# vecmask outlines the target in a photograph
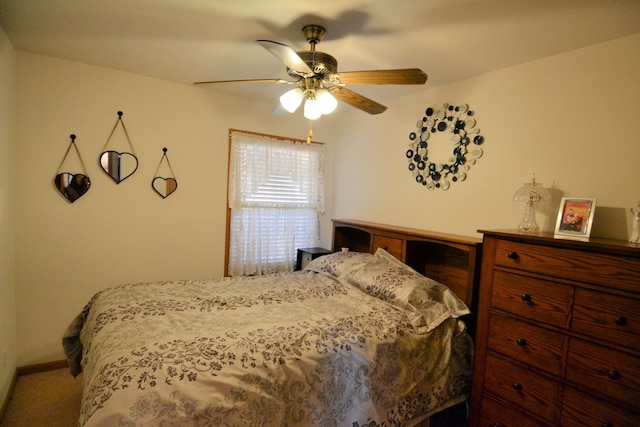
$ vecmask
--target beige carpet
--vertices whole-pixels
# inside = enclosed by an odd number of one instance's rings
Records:
[[[68,368],[60,369],[20,376],[17,379],[15,387],[6,409],[6,413],[0,423],[0,427],[77,427],[82,388],[82,375],[74,379],[70,374]]]

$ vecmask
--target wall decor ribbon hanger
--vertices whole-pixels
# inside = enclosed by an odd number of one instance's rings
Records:
[[[118,118],[103,148],[99,159],[99,163],[104,172],[109,176],[118,184],[133,174],[138,169],[138,160],[136,156],[128,133],[122,119],[123,111],[117,111]],[[118,126],[121,125],[131,152],[120,152],[106,149]]]
[[[163,156],[162,156],[151,183],[152,187],[156,193],[160,195],[163,199],[167,197],[173,193],[177,188],[177,181],[167,155],[167,149],[166,147],[162,149],[163,151]],[[171,175],[167,178],[159,175],[160,169],[164,161],[166,161],[166,164]]]
[[[57,171],[54,179],[55,187],[68,201],[72,203],[85,194],[89,190],[91,183],[86,171],[86,168],[79,151],[75,143],[76,135],[71,133],[70,137],[71,141]],[[73,147],[78,157],[82,169],[82,173],[60,172],[65,162],[72,147]]]

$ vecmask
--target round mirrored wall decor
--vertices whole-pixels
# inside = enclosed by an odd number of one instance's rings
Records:
[[[484,142],[484,138],[481,134],[474,117],[474,111],[469,109],[468,104],[452,105],[445,103],[441,110],[430,107],[426,108],[424,115],[416,124],[416,129],[409,133],[409,147],[406,152],[408,167],[416,182],[429,190],[439,189],[448,190],[452,183],[464,181],[470,168],[484,154],[481,146]],[[447,138],[450,142],[450,150],[444,150],[450,154],[438,156],[433,154],[442,151],[441,144],[446,143]],[[445,140],[441,141],[443,135]]]

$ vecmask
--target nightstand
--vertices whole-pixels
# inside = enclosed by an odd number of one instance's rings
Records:
[[[302,248],[297,250],[297,257],[296,270],[301,270],[312,260],[320,256],[332,253],[330,250],[324,248],[318,247],[314,247],[310,248]]]

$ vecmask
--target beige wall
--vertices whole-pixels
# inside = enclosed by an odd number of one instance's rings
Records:
[[[221,277],[223,273],[225,235],[228,129],[232,128],[293,137],[307,137],[308,124],[298,116],[272,116],[273,105],[217,93],[203,88],[173,83],[107,69],[21,52],[17,54],[16,138],[18,191],[17,273],[18,287],[18,365],[25,365],[62,359],[61,336],[70,321],[96,291],[120,283],[169,279]],[[98,158],[116,121],[118,109],[124,112],[123,119],[139,162],[139,169],[117,186],[98,166]],[[82,156],[92,183],[88,192],[71,205],[53,188],[53,180],[73,134],[77,135],[76,144]],[[177,191],[165,200],[151,189],[151,181],[161,159],[163,146],[168,148],[168,156],[178,184]],[[107,149],[129,151],[122,132],[118,129]],[[319,125],[315,133],[320,138],[326,135]],[[78,164],[77,157],[71,152],[68,159]]]
[[[640,34],[628,37],[490,73],[450,85],[419,92],[389,105],[389,110],[379,117],[359,120],[357,126],[346,127],[336,144],[333,213],[336,217],[358,218],[473,236],[482,228],[515,228],[521,221],[524,205],[511,200],[514,192],[535,173],[538,181],[551,188],[556,199],[549,216],[538,214],[538,223],[549,231],[553,231],[560,196],[598,198],[593,235],[627,239],[631,224],[631,216],[628,210],[640,201],[640,143],[637,136],[637,116],[640,111]],[[427,107],[440,107],[446,102],[452,104],[469,103],[486,141],[482,147],[485,153],[470,170],[466,182],[452,184],[448,191],[436,190],[431,192],[416,183],[407,168],[405,153],[409,143],[408,136]],[[354,193],[364,194],[361,198],[353,198]]]
[[[63,358],[59,339],[70,320],[96,291],[117,283],[162,279],[219,277],[223,272],[227,143],[228,127],[294,137],[306,135],[307,121],[300,116],[271,116],[272,105],[216,93],[208,90],[26,53],[18,53],[15,149],[18,184],[16,267],[19,366]],[[372,117],[348,108],[313,125],[316,138],[327,143],[329,187],[323,240],[327,246],[331,237],[327,227],[331,217],[364,219],[474,236],[478,228],[511,228],[519,223],[524,206],[511,200],[514,191],[535,172],[542,183],[555,186],[556,195],[595,197],[610,221],[600,221],[599,233],[623,236],[629,223],[624,211],[640,200],[640,184],[635,173],[640,147],[635,138],[635,113],[640,110],[637,77],[640,73],[640,34],[496,72],[440,88],[428,88],[391,104],[383,115]],[[445,102],[470,104],[486,139],[484,156],[472,168],[466,182],[453,184],[451,190],[428,192],[412,180],[404,155],[409,134],[427,106],[438,106]],[[98,169],[97,158],[120,110],[124,111],[124,120],[141,163],[134,176],[117,186]],[[93,183],[90,192],[71,206],[53,188],[52,181],[68,143],[73,132]],[[151,190],[150,182],[165,145],[179,184],[177,192],[164,201]],[[539,219],[548,228],[555,217]]]
[[[0,27],[0,406],[4,403],[16,365],[16,316],[15,293],[16,283],[15,278],[14,221],[15,205],[14,178],[15,166],[13,120],[15,53],[4,32]]]

